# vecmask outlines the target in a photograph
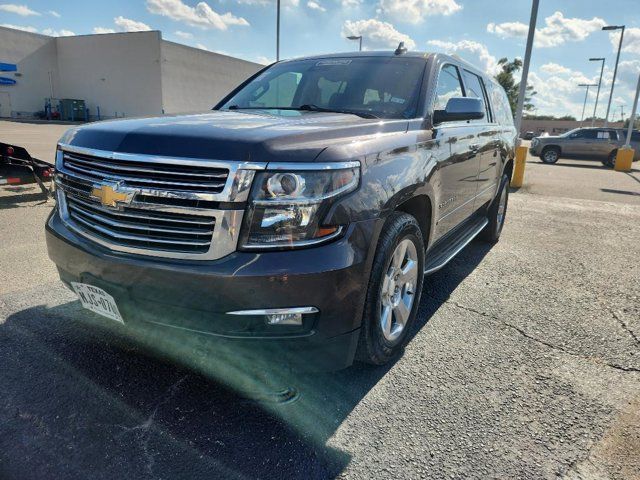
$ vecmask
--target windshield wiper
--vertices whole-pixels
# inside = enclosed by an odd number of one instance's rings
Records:
[[[280,107],[276,106],[266,107],[243,107],[236,105],[232,105],[227,108],[230,110],[283,110],[306,111],[326,112],[331,113],[351,114],[359,116],[363,118],[374,119],[379,118],[379,117],[369,112],[365,112],[354,110],[333,109],[322,107],[312,104],[305,104],[298,107]]]
[[[369,112],[365,112],[361,111],[344,109],[334,109],[322,107],[312,104],[305,104],[297,107],[298,110],[309,111],[313,111],[334,113],[351,114],[359,116],[363,118],[370,118],[368,119],[380,118],[375,115]]]

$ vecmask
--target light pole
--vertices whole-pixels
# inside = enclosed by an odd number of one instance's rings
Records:
[[[580,84],[577,86],[582,87],[586,87],[585,99],[584,100],[582,114],[580,125],[582,127],[584,119],[586,104],[588,96],[589,88],[595,86],[597,86],[597,84]]]
[[[276,37],[276,61],[279,61],[280,55],[280,13],[281,9],[280,6],[281,0],[277,0],[277,23],[276,28],[277,26]]]
[[[363,37],[362,35],[358,35],[358,36],[353,35],[351,36],[347,36],[347,39],[352,40],[359,40],[359,51],[362,51],[362,41]]]
[[[525,95],[526,91],[528,74],[533,43],[538,12],[539,0],[532,0],[532,6],[528,34],[522,70],[522,74],[520,82],[520,86],[516,111],[515,122],[516,131],[519,135],[520,130],[524,104]]]
[[[601,70],[599,79],[597,92],[593,115],[591,125],[593,127],[595,126],[596,110],[597,110],[599,95],[601,87],[603,73],[605,62],[605,58],[590,58],[589,61],[601,61]]]
[[[608,121],[611,104],[613,97],[614,88],[616,79],[619,60],[622,46],[625,28],[625,25],[617,26],[606,26],[601,29],[604,31],[610,31],[621,30],[620,38],[617,53],[613,76],[611,88],[604,124],[605,128],[608,124]]]

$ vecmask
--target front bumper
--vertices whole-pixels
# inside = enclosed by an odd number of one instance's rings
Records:
[[[357,343],[374,248],[379,230],[379,220],[369,220],[352,224],[344,237],[326,245],[300,250],[255,253],[237,252],[215,261],[183,261],[155,258],[112,252],[76,234],[65,226],[55,210],[47,221],[46,236],[49,256],[56,263],[62,280],[67,284],[73,281],[92,284],[103,289],[114,297],[126,322],[143,324],[166,330],[168,336],[176,329],[234,345],[239,348],[262,349],[317,370],[332,370],[346,367],[352,363]],[[320,312],[304,316],[303,326],[267,326],[263,316],[229,316],[230,311],[291,307],[314,306]]]

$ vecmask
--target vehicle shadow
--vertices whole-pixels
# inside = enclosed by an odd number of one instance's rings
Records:
[[[12,314],[0,326],[0,447],[0,478],[21,478],[335,478],[352,461],[350,452],[328,446],[329,440],[351,412],[393,366],[375,367],[358,364],[346,370],[330,373],[298,373],[228,351],[207,351],[207,343],[179,333],[138,330],[133,334],[84,312],[75,301],[52,308],[34,307]],[[451,264],[426,279],[417,321],[411,335],[415,336],[489,251],[491,246],[473,242]],[[239,376],[247,384],[265,380],[272,385],[292,385],[301,393],[296,401],[280,404],[249,401],[230,387]]]
[[[0,196],[0,209],[18,208],[28,203],[39,201],[33,205],[39,205],[44,204],[49,200],[48,194],[42,192],[39,190],[36,192],[23,193],[8,195],[4,195]]]

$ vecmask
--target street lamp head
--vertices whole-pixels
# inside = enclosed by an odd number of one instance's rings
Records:
[[[353,36],[347,36],[346,38],[350,40],[358,40],[362,38],[362,36],[357,36],[351,35]]]
[[[589,61],[604,61],[605,59],[606,58],[599,57],[597,58],[589,58]]]
[[[602,27],[602,30],[605,31],[616,30],[625,28],[624,24],[620,26],[616,25],[611,25],[613,26],[606,26]]]

